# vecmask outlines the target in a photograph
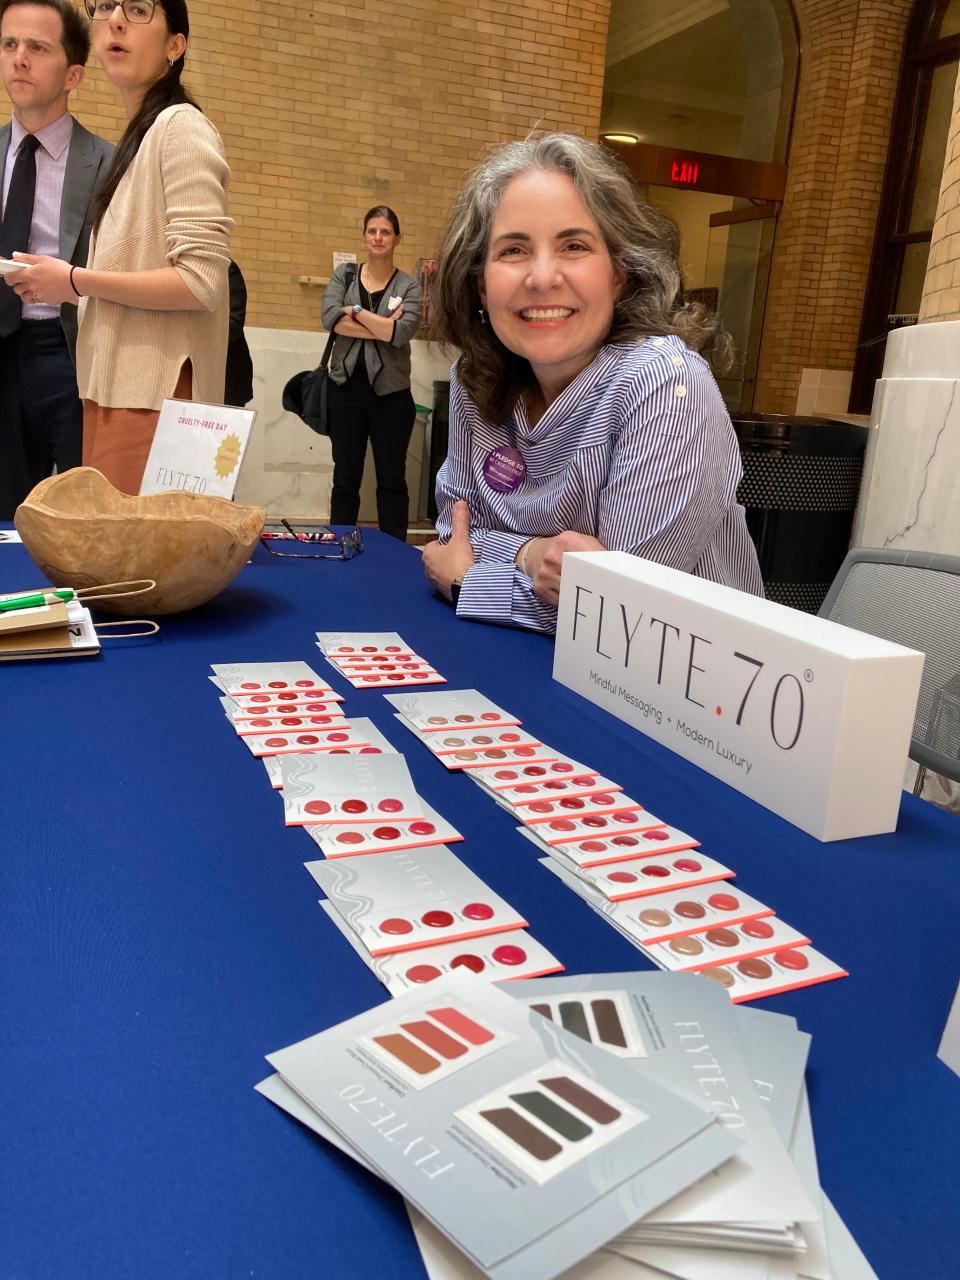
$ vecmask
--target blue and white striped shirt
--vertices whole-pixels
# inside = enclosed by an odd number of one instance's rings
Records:
[[[486,422],[460,386],[455,365],[451,375],[449,450],[437,478],[438,534],[443,543],[451,537],[451,504],[464,498],[471,511],[470,537],[476,563],[465,575],[457,607],[458,616],[555,632],[557,610],[534,595],[531,579],[513,564],[518,550],[528,539],[569,530],[594,536],[607,548],[621,550],[757,595],[763,594],[758,560],[735,492],[743,471],[731,420],[706,361],[673,335],[648,339],[640,344],[606,345],[531,427],[521,402],[507,425]],[[524,483],[511,493],[496,492],[484,481],[483,462],[496,446],[517,448],[527,468]]]

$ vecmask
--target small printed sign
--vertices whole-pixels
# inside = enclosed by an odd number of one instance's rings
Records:
[[[924,655],[862,632],[619,551],[564,555],[553,677],[820,840],[828,841],[895,830]]]
[[[256,410],[173,400],[164,400],[140,489],[140,496],[177,490],[232,499],[256,415]]]

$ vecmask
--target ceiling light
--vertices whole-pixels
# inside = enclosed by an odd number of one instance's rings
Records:
[[[601,135],[603,141],[627,144],[637,144],[639,140],[637,135],[630,133],[608,132]]]

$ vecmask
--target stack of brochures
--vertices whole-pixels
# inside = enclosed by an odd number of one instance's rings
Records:
[[[0,661],[81,656],[99,653],[100,645],[89,611],[75,598],[72,590],[57,591],[51,588],[40,588],[34,591],[0,595]]]
[[[789,1017],[733,1006],[721,988],[690,975],[649,972],[557,977],[495,985],[450,975],[267,1057],[276,1073],[257,1086],[261,1093],[404,1194],[430,1280],[546,1280],[562,1273],[578,1280],[641,1280],[663,1276],[696,1280],[871,1280],[872,1271],[820,1188],[804,1075],[810,1040]]]

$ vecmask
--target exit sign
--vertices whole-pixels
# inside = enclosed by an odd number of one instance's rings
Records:
[[[670,177],[672,183],[686,185],[698,185],[700,170],[700,162],[696,160],[673,158],[671,164]]]

